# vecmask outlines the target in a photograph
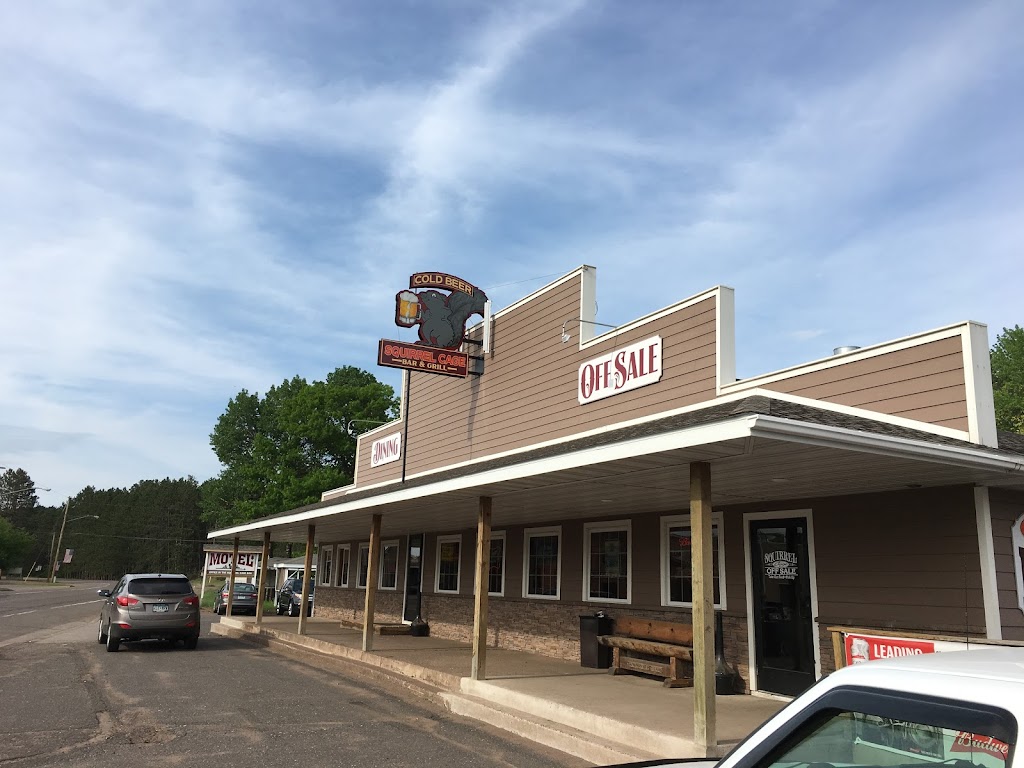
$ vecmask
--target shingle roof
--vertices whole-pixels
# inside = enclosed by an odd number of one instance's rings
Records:
[[[975,450],[1000,455],[1024,454],[1024,435],[999,433],[999,448],[988,448],[963,440],[863,417],[791,402],[762,395],[752,395],[740,400],[723,403],[636,424],[468,465],[407,479],[400,488],[413,488],[524,463],[618,443],[726,421],[733,418],[754,415],[772,416],[793,421]],[[252,522],[260,522],[338,505],[342,503],[393,493],[396,489],[395,483],[365,490],[353,490],[342,496],[300,507]]]

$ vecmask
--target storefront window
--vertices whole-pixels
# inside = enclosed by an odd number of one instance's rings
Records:
[[[320,561],[318,570],[320,578],[320,584],[330,586],[332,585],[333,547],[322,547],[320,553]]]
[[[524,594],[529,597],[535,597],[551,599],[558,599],[560,590],[560,528],[551,528],[547,529],[527,529],[525,535]]]
[[[587,552],[584,599],[590,601],[603,601],[626,602],[630,601],[629,522],[624,522],[586,525],[584,529],[584,539]]]
[[[379,588],[392,590],[397,588],[398,552],[398,541],[390,541],[382,544],[381,562],[381,566],[379,582]]]
[[[504,591],[505,533],[491,533],[488,579],[488,594],[502,596]]]
[[[663,605],[693,605],[692,554],[692,535],[688,515],[662,519],[663,598]],[[723,556],[720,534],[720,520],[716,514],[712,524],[712,566],[714,606],[719,609],[724,608],[721,577]]]
[[[337,552],[337,569],[336,573],[337,583],[336,585],[340,587],[348,587],[349,571],[350,549],[350,545],[343,545],[338,547]]]
[[[438,551],[436,581],[436,591],[457,593],[459,589],[461,546],[461,536],[438,536],[437,541]]]
[[[369,544],[359,544],[359,561],[358,565],[359,569],[357,585],[360,588],[367,588],[367,579],[369,563]]]

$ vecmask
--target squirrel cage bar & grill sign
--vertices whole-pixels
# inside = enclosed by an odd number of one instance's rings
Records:
[[[487,318],[487,298],[483,291],[458,277],[438,272],[414,273],[410,278],[409,288],[396,294],[396,325],[408,328],[418,326],[418,341],[413,343],[384,339],[379,341],[378,364],[383,366],[464,378],[470,374],[469,365],[470,355],[460,350],[464,342],[478,344],[482,343],[464,339],[467,320],[476,313]]]

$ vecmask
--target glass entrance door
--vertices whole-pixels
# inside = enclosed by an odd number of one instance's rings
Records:
[[[806,520],[800,517],[775,520],[756,520],[750,522],[752,593],[752,620],[754,624],[757,685],[759,690],[788,695],[797,695],[815,683],[812,610]]]
[[[406,622],[412,622],[420,616],[421,608],[421,575],[424,534],[413,534],[408,537],[408,544],[407,571],[405,583],[405,599],[402,619]]]

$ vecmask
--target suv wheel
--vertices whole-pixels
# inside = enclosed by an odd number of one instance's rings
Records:
[[[115,652],[119,650],[120,643],[120,639],[116,638],[108,625],[106,639],[106,648],[107,652]]]
[[[288,617],[297,617],[299,614],[298,606],[293,602],[288,605]]]
[[[104,632],[102,618],[98,622],[97,641],[100,645],[106,643],[108,635]]]
[[[197,646],[198,640],[198,635],[190,636],[183,639],[183,644],[186,650],[195,650]]]

